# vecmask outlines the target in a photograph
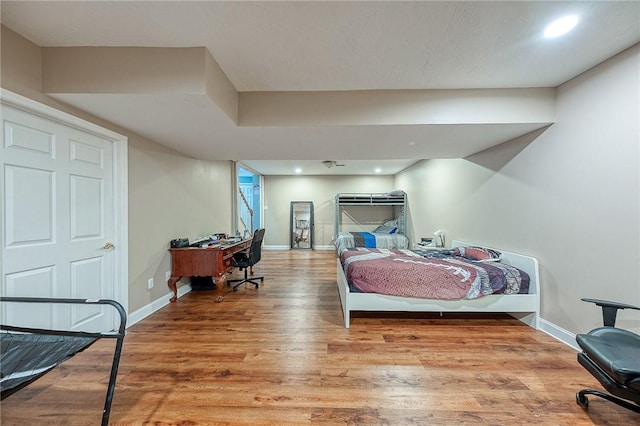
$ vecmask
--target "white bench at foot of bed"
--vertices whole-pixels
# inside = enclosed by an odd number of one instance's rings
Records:
[[[344,318],[345,327],[350,328],[350,311],[357,311],[422,312],[440,312],[507,313],[534,328],[538,329],[539,309],[539,277],[537,260],[532,257],[496,249],[502,253],[502,262],[520,269],[528,273],[530,277],[529,294],[501,295],[489,295],[477,299],[465,300],[443,300],[411,298],[370,293],[351,292],[339,258],[337,260],[337,282]],[[477,244],[472,244],[454,240],[451,247],[480,246]]]

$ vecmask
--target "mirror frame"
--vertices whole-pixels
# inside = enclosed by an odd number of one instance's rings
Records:
[[[290,248],[297,250],[313,250],[314,242],[314,206],[312,201],[290,201]],[[308,246],[300,247],[301,240],[296,239],[298,227],[296,227],[296,220],[295,211],[307,210],[305,209],[295,209],[299,205],[307,205],[309,212],[309,216],[308,232]],[[299,219],[303,221],[307,219]]]

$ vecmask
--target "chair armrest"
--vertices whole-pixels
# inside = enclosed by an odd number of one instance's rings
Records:
[[[640,307],[632,305],[598,299],[583,298],[580,300],[587,302],[593,303],[602,308],[603,322],[604,326],[608,326],[615,327],[615,323],[618,310],[623,309],[631,309],[640,310]]]

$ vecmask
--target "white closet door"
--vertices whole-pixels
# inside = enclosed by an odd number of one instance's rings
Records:
[[[113,146],[111,142],[86,132],[6,106],[2,106],[2,144],[0,154],[3,178],[2,190],[3,218],[2,294],[8,296],[28,296],[94,299],[101,298],[114,298],[114,283],[113,250],[108,243],[114,240],[113,187]],[[46,328],[59,328],[75,330],[108,330],[113,322],[113,309],[99,305],[86,306],[6,304],[5,319],[14,324]]]

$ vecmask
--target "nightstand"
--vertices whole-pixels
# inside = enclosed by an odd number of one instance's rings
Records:
[[[414,250],[423,250],[434,251],[451,250],[445,247],[440,247],[423,245],[416,243],[412,246]]]

